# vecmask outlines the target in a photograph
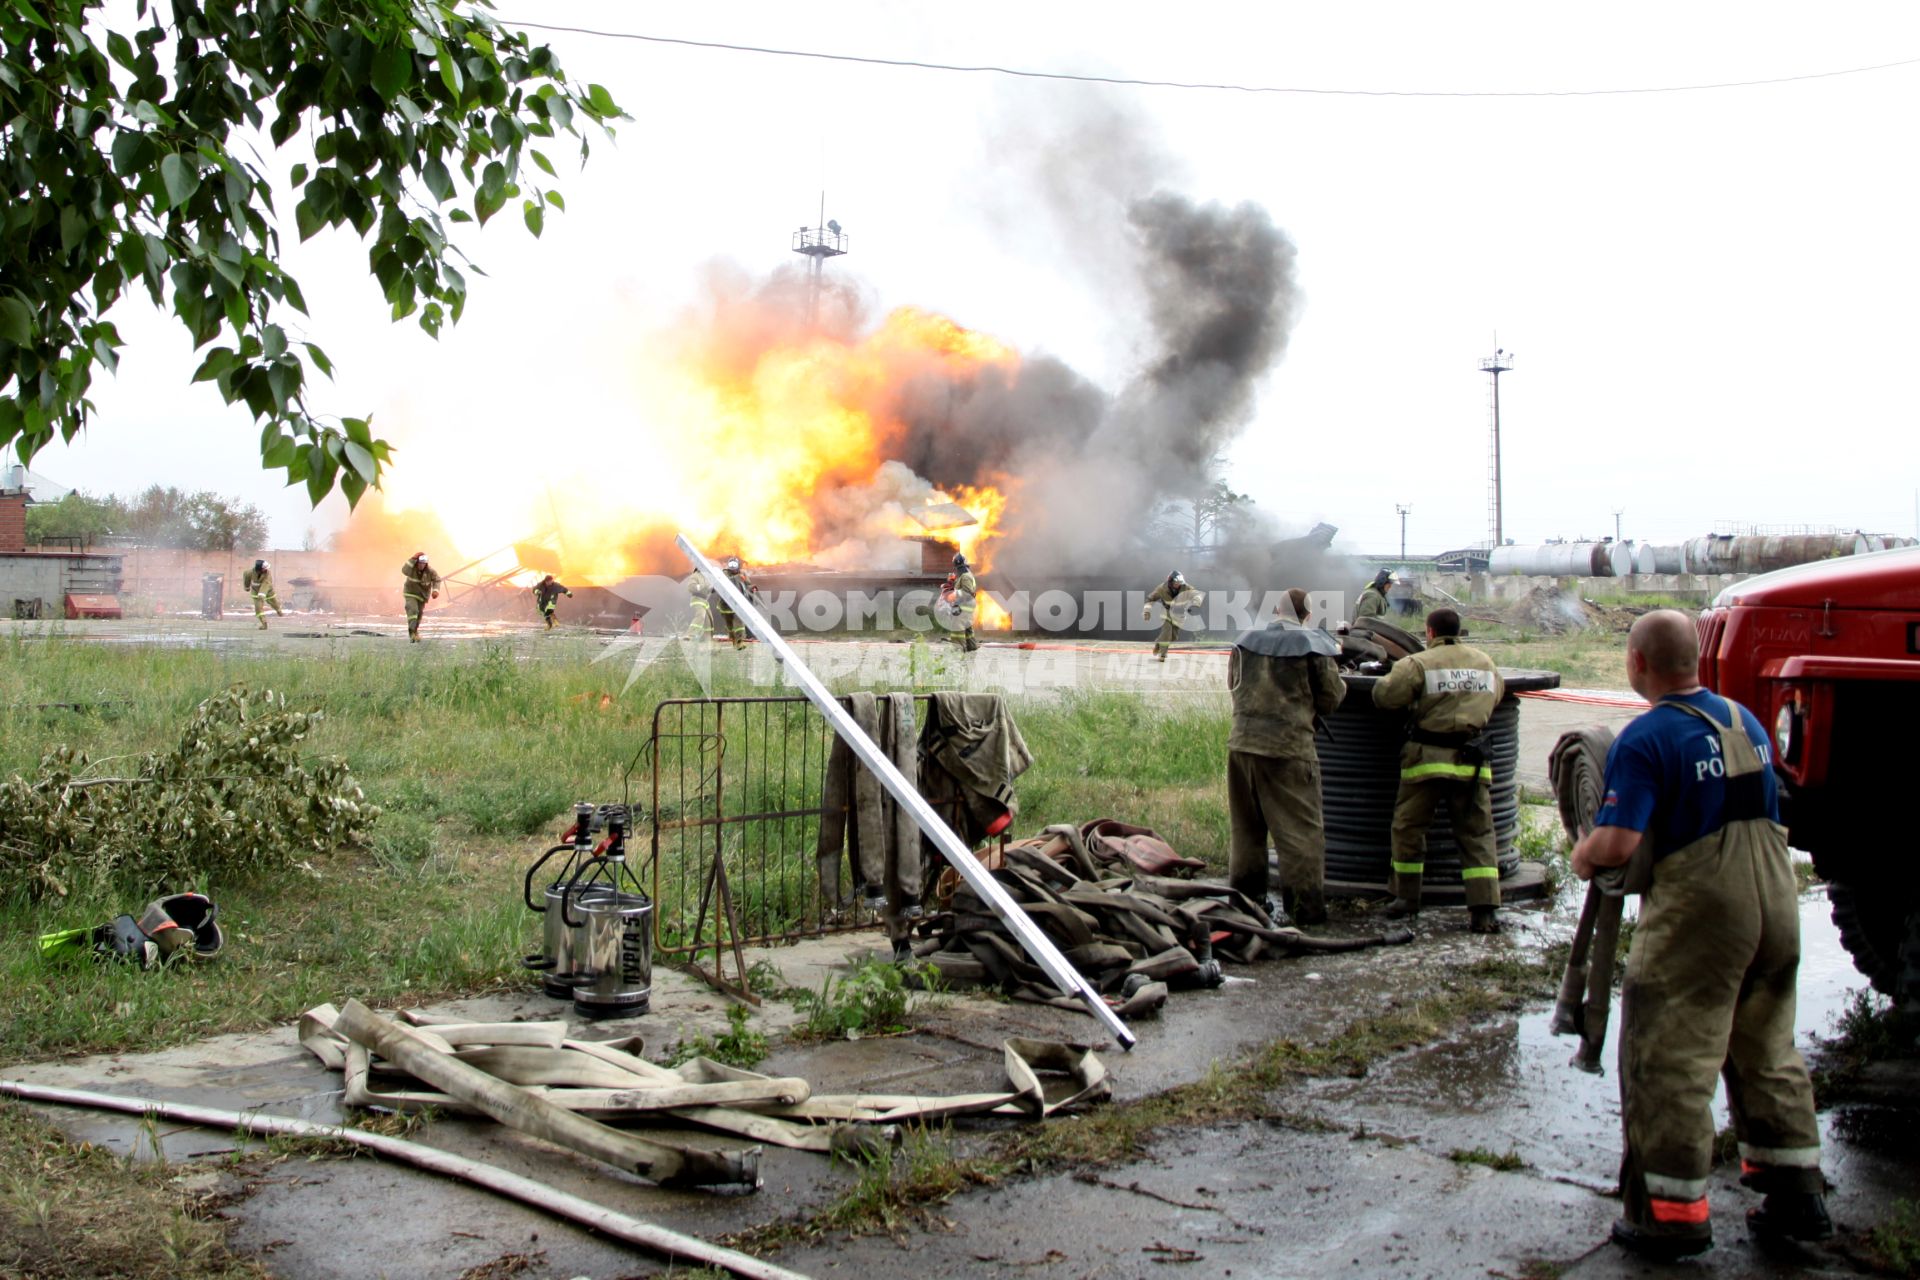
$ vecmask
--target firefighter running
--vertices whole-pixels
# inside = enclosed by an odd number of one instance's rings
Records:
[[[428,601],[438,596],[442,580],[441,575],[430,567],[426,553],[422,550],[402,564],[403,588],[409,642],[419,642],[419,628]]]
[[[265,559],[256,559],[251,567],[242,574],[241,585],[250,594],[259,629],[266,629],[265,608],[270,606],[278,617],[285,615],[278,602],[269,564]]]
[[[1427,617],[1428,648],[1402,659],[1373,688],[1374,705],[1387,709],[1410,709],[1391,833],[1391,888],[1396,898],[1387,913],[1393,918],[1413,917],[1420,910],[1427,834],[1440,800],[1445,799],[1460,860],[1472,933],[1498,933],[1499,890],[1496,841],[1491,804],[1491,769],[1483,731],[1504,695],[1504,683],[1487,654],[1459,642],[1460,620],[1457,611],[1441,607]]]
[[[727,635],[736,651],[744,648],[747,636],[746,628],[723,599],[717,599],[711,602],[726,630]],[[726,577],[750,601],[756,596],[757,590],[752,581],[745,573],[741,560],[735,555],[726,560],[724,570]]]
[[[1142,615],[1143,621],[1151,620],[1153,603],[1161,604],[1163,612],[1162,626],[1154,646],[1155,660],[1165,663],[1173,644],[1181,631],[1195,629],[1193,616],[1205,595],[1189,585],[1180,571],[1175,570],[1145,598]]]
[[[1325,840],[1320,771],[1313,735],[1320,719],[1338,708],[1346,692],[1335,660],[1341,645],[1326,631],[1305,626],[1306,592],[1295,587],[1284,595],[1278,621],[1239,637],[1229,660],[1228,681],[1232,703],[1232,727],[1228,742],[1227,793],[1231,832],[1229,881],[1234,889],[1266,907],[1276,923],[1323,924],[1327,919],[1324,895]],[[1268,899],[1268,836],[1278,853],[1283,896],[1277,904]]]
[[[562,594],[570,598],[574,594],[550,574],[546,574],[532,589],[537,608],[544,620],[547,631],[554,629],[557,600]]]
[[[1715,1159],[1715,1081],[1724,1077],[1741,1159],[1741,1183],[1765,1196],[1747,1215],[1748,1230],[1761,1241],[1826,1239],[1834,1231],[1824,1203],[1819,1134],[1809,1076],[1794,1043],[1799,937],[1797,890],[1765,731],[1750,711],[1699,686],[1697,632],[1687,615],[1667,609],[1639,618],[1629,635],[1628,682],[1652,707],[1621,732],[1608,756],[1603,801],[1592,830],[1574,849],[1571,866],[1582,880],[1611,868],[1628,867],[1622,888],[1645,886],[1625,977],[1619,1063],[1625,1145],[1620,1177],[1624,1211],[1611,1230],[1617,1244],[1662,1260],[1696,1254],[1712,1246],[1707,1186]]]
[[[973,652],[981,646],[975,636],[973,623],[978,589],[977,580],[963,553],[956,552],[952,560],[952,569],[941,590],[938,608],[945,625],[954,632],[953,639],[963,652]]]
[[[1388,589],[1396,580],[1392,572],[1382,568],[1363,589],[1354,613],[1354,621],[1374,617],[1384,617],[1389,613]]]

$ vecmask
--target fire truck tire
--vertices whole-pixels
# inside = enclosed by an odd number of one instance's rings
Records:
[[[1900,951],[1901,973],[1895,994],[1896,1008],[1908,1015],[1920,1014],[1920,909],[1908,913],[1905,924],[1905,932]]]
[[[1901,986],[1903,958],[1910,968],[1920,962],[1920,949],[1913,946],[1915,928],[1920,927],[1920,913],[1908,917],[1898,902],[1887,903],[1885,896],[1861,891],[1851,885],[1837,881],[1827,884],[1832,917],[1843,945],[1860,973],[1870,979],[1873,989],[1893,997]]]

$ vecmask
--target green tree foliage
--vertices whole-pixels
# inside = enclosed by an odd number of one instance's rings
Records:
[[[176,488],[154,485],[129,501],[112,500],[120,512],[120,522],[114,531],[144,544],[202,550],[250,550],[265,547],[268,533],[267,517],[254,506],[207,491],[186,492]]]
[[[538,145],[562,134],[580,136],[577,120],[605,127],[623,116],[603,86],[569,84],[550,50],[498,25],[483,0],[136,0],[131,21],[102,17],[105,0],[4,0],[0,17],[0,441],[27,462],[57,434],[69,441],[88,422],[95,368],[115,369],[123,341],[106,313],[136,288],[172,312],[206,352],[193,380],[212,382],[228,404],[243,404],[261,425],[261,458],[319,501],[337,485],[353,503],[377,480],[390,452],[362,417],[324,421],[308,406],[308,367],[332,374],[326,353],[285,328],[288,311],[307,311],[298,282],[278,265],[284,227],[259,150],[298,139],[312,157],[291,166],[292,226],[302,241],[327,228],[349,227],[368,244],[369,268],[397,320],[412,314],[430,335],[461,316],[468,289],[445,223],[489,219],[515,200],[536,237],[548,209],[565,209],[560,194],[539,184],[555,167]]]
[[[120,524],[121,508],[113,498],[101,499],[77,491],[69,493],[58,502],[30,505],[26,512],[26,536],[29,543],[39,545],[51,541],[62,542],[73,540],[84,546],[90,544],[103,535],[116,532]]]
[[[128,501],[113,495],[101,500],[75,491],[57,503],[32,505],[27,512],[27,537],[34,544],[76,538],[88,544],[109,533],[129,538],[145,545],[216,551],[259,549],[267,544],[268,520],[258,507],[205,490],[193,492],[155,485]]]

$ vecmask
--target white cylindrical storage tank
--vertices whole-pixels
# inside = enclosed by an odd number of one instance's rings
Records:
[[[1662,574],[1679,574],[1684,572],[1684,553],[1682,544],[1670,544],[1653,547],[1655,571]]]
[[[1631,544],[1623,541],[1612,544],[1609,550],[1610,571],[1611,576],[1623,578],[1632,576],[1636,571],[1636,561],[1635,550]]]

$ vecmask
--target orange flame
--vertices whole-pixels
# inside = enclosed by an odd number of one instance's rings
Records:
[[[907,519],[906,511],[948,500],[968,510],[976,523],[936,532],[983,569],[1007,504],[1006,486],[935,485],[893,460],[910,430],[896,415],[902,388],[932,376],[957,381],[1019,367],[1018,354],[999,340],[929,311],[900,307],[863,338],[784,332],[785,318],[746,306],[720,310],[708,325],[647,344],[631,372],[632,406],[616,406],[599,423],[553,423],[547,450],[530,459],[520,509],[504,509],[498,489],[444,482],[439,461],[464,447],[459,440],[413,440],[386,489],[388,511],[432,511],[466,558],[484,555],[545,529],[565,562],[567,579],[610,583],[638,573],[684,573],[684,561],[671,547],[674,532],[685,532],[710,556],[738,555],[751,564],[812,564],[829,568],[918,568],[918,549],[902,535],[927,532]],[[583,473],[538,473],[548,456],[591,468]],[[485,568],[510,569],[513,556],[504,552]]]

